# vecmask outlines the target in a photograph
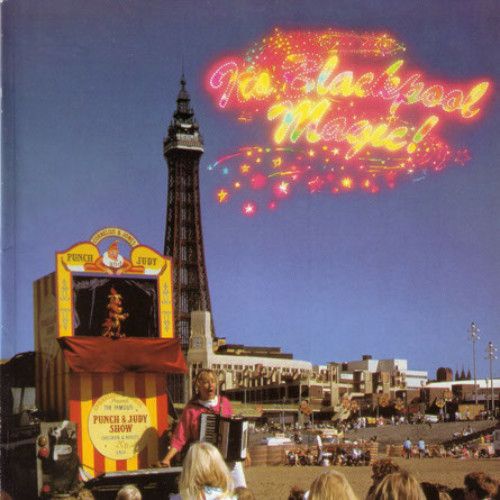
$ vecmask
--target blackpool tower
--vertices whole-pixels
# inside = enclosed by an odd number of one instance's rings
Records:
[[[199,160],[204,151],[203,139],[199,132],[199,127],[190,104],[190,96],[185,87],[186,83],[182,74],[180,91],[177,98],[177,105],[163,145],[164,156],[168,166],[168,185],[167,208],[164,254],[172,258],[174,314],[176,337],[181,339],[181,344],[185,353],[188,347],[190,332],[190,315],[193,310],[211,311],[210,299],[204,253],[200,203],[199,176]],[[215,339],[214,329],[212,323],[212,335]]]

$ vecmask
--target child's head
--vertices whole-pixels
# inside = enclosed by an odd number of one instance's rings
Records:
[[[255,496],[253,492],[247,488],[245,487],[240,486],[240,487],[235,488],[234,492],[238,500],[255,500]]]
[[[203,493],[204,487],[212,487],[220,489],[226,495],[232,493],[234,487],[234,483],[231,477],[228,469],[218,449],[209,443],[194,443],[190,448],[184,461],[179,483],[179,488],[183,497],[195,499],[203,498]]]
[[[140,491],[136,486],[132,485],[125,485],[117,492],[116,500],[142,500],[142,495]]]
[[[400,471],[389,474],[377,485],[373,495],[373,500],[425,500],[425,495],[417,480],[412,475],[401,469]]]
[[[329,471],[319,475],[312,483],[309,491],[308,500],[356,500],[356,497],[351,487],[347,481],[344,475],[333,471]]]
[[[95,500],[95,498],[91,491],[85,488],[81,488],[76,495],[77,500]]]

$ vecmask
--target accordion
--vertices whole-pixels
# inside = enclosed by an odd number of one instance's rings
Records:
[[[210,413],[202,413],[200,424],[200,441],[212,444],[217,447],[224,459],[228,461],[241,461],[246,459],[247,453],[248,425],[248,420],[239,418],[226,418]]]

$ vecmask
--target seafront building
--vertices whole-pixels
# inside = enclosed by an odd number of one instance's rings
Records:
[[[292,354],[281,352],[280,347],[254,347],[226,343],[225,337],[213,342],[210,313],[206,311],[193,311],[191,317],[191,332],[186,358],[189,369],[189,387],[199,369],[211,368],[218,374],[219,387],[240,411],[250,416],[261,416],[267,420],[290,424],[306,420],[327,421],[347,418],[354,413],[366,415],[385,414],[397,412],[410,413],[432,411],[437,412],[448,402],[448,407],[461,408],[464,414],[468,409],[475,415],[491,407],[491,399],[498,401],[500,390],[500,379],[494,379],[492,392],[490,379],[477,380],[478,406],[474,409],[468,407],[475,403],[474,384],[472,380],[453,381],[453,372],[445,367],[437,370],[437,381],[430,382],[427,370],[409,370],[407,360],[401,359],[375,360],[371,355],[363,355],[361,360],[346,362],[331,362],[325,365],[314,365],[308,361],[294,359]]]
[[[475,384],[473,380],[458,380],[438,381],[427,384],[423,390],[422,399],[426,401],[429,405],[438,404],[442,401],[449,399],[462,402],[458,412],[464,415],[468,411],[472,413],[471,417],[474,417],[483,410],[491,410],[493,401],[495,408],[499,409],[500,387],[500,378],[493,378],[493,380],[489,379],[478,379]],[[478,408],[474,408],[477,398]]]
[[[219,388],[234,402],[240,402],[247,412],[256,409],[261,413],[278,414],[279,418],[288,422],[298,419],[299,409],[309,417],[321,420],[330,420],[335,416],[344,418],[353,411],[373,410],[380,404],[379,396],[384,395],[388,403],[401,397],[406,400],[408,394],[419,391],[428,381],[427,371],[408,370],[406,359],[376,360],[366,354],[361,360],[344,363],[331,362],[326,365],[313,366],[311,362],[293,359],[293,354],[282,353],[279,347],[250,347],[242,345],[227,344],[222,337],[213,342],[210,313],[206,311],[193,311],[191,318],[191,334],[186,358],[189,369],[190,387],[197,372],[203,368],[211,368],[218,374]]]

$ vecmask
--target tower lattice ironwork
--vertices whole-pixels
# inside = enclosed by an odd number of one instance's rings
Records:
[[[204,151],[203,139],[199,132],[199,127],[190,104],[190,96],[186,88],[184,74],[181,79],[181,89],[177,98],[177,106],[164,143],[164,154],[168,167],[168,188],[166,225],[164,254],[172,258],[174,314],[176,336],[180,338],[183,349],[187,350],[190,334],[190,315],[192,310],[202,310],[211,311],[209,291],[204,252],[200,203],[199,176],[199,160]],[[215,335],[212,321],[212,337]]]

